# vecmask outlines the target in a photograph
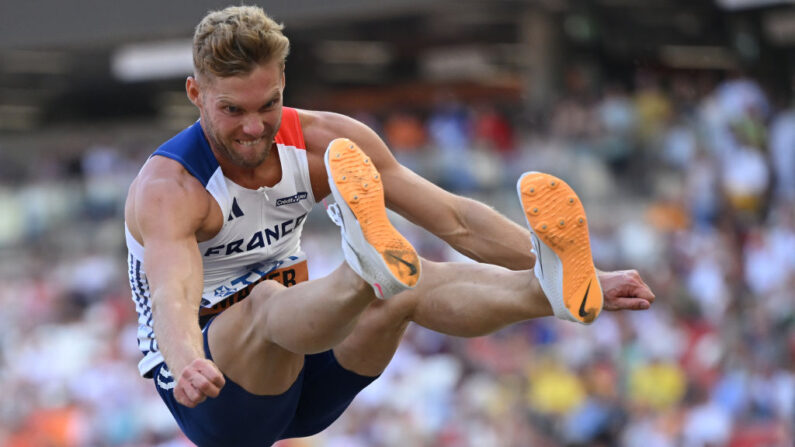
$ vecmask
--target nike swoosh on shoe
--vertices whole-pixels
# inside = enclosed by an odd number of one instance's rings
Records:
[[[585,317],[589,315],[585,310],[585,306],[588,295],[589,289],[590,291],[591,282],[589,281],[588,287],[587,287],[580,306],[579,311],[579,316],[581,317]]]
[[[387,255],[408,267],[410,271],[409,275],[412,276],[416,275],[418,271],[417,267],[413,264],[403,259],[402,258],[391,253],[386,253]]]

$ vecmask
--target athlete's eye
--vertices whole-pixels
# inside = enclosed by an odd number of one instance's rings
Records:
[[[231,114],[235,114],[239,112],[241,110],[237,107],[232,105],[226,105],[228,106],[224,106],[224,110],[228,113]]]

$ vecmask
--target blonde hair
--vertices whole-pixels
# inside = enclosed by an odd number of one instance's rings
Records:
[[[206,15],[196,27],[193,40],[193,62],[196,76],[211,75],[219,77],[230,77],[249,73],[258,65],[278,60],[283,71],[289,50],[289,39],[282,34],[283,25],[276,22],[265,13],[262,8],[254,6],[231,6],[219,11],[212,11]]]

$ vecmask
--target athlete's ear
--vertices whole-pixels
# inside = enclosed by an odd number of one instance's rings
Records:
[[[189,99],[195,106],[201,108],[200,101],[200,92],[199,85],[197,79],[193,76],[188,76],[186,82],[186,92]]]

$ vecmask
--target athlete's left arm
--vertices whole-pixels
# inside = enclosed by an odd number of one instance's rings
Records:
[[[309,145],[322,145],[323,151],[330,140],[343,136],[353,141],[370,156],[382,176],[387,206],[412,222],[424,228],[442,239],[458,251],[480,262],[490,263],[517,270],[531,268],[535,261],[528,231],[481,202],[450,193],[418,175],[398,162],[378,135],[367,126],[347,116],[330,113],[313,112],[319,122],[304,131]]]
[[[450,193],[425,179],[398,163],[380,137],[367,126],[347,116],[324,112],[303,112],[302,124],[308,147],[316,151],[316,159],[322,160],[309,167],[318,171],[312,175],[316,197],[324,197],[329,193],[322,156],[328,144],[334,139],[340,137],[349,138],[362,148],[372,159],[382,176],[387,206],[413,222],[441,238],[460,252],[478,261],[499,265],[510,269],[519,270],[531,268],[535,263],[529,231],[515,223],[483,203]],[[646,310],[654,300],[654,295],[635,269],[612,272],[598,272],[605,297],[605,310]]]

